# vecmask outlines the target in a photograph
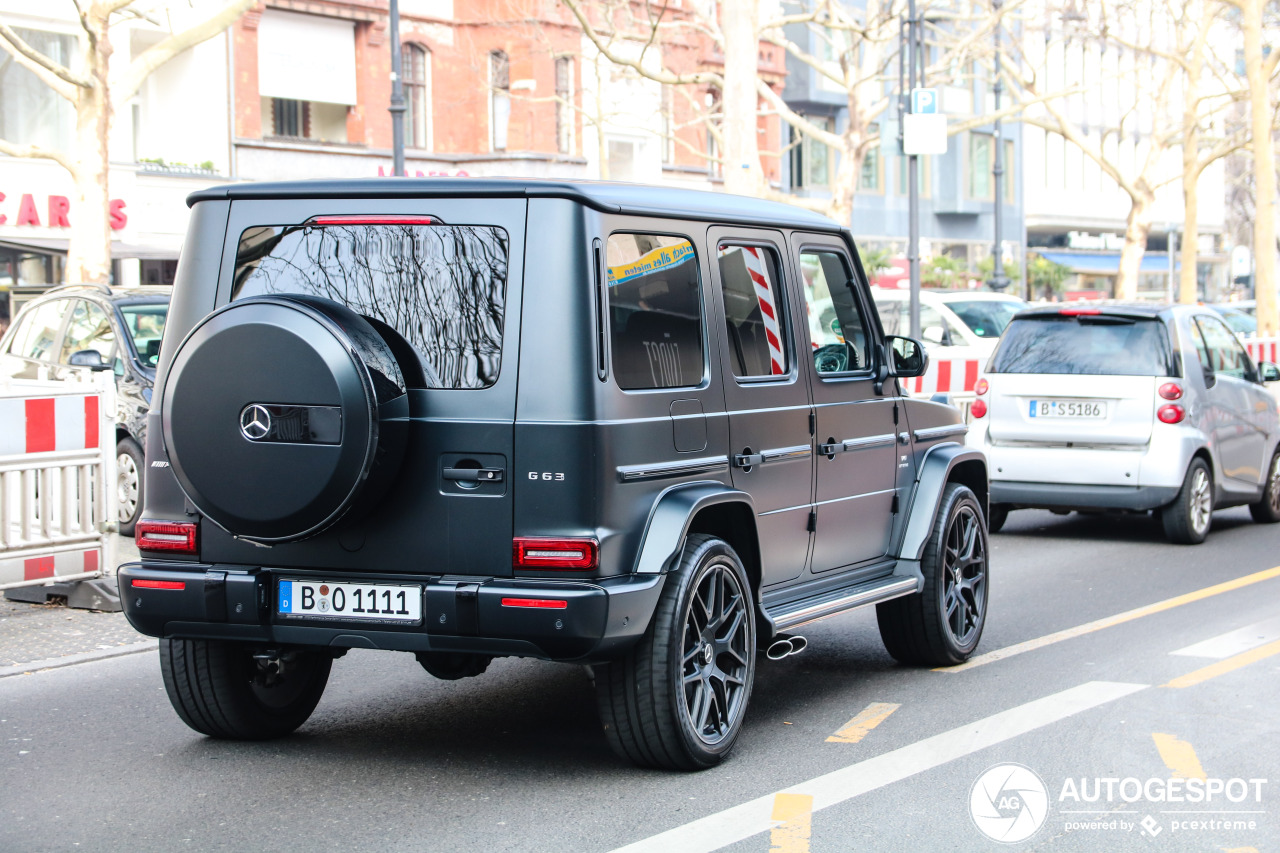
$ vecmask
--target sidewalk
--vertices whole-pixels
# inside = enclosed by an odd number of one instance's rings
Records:
[[[62,604],[37,605],[10,601],[0,596],[0,677],[43,668],[155,647],[156,641],[139,634],[128,624],[122,613],[107,613],[69,608]],[[138,559],[138,553],[131,538],[116,536],[117,565]]]

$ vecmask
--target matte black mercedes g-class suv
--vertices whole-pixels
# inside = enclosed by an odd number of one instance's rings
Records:
[[[874,602],[885,646],[902,662],[942,666],[966,660],[980,640],[988,598],[987,463],[960,442],[966,429],[951,406],[903,397],[898,377],[923,373],[926,355],[914,340],[884,338],[850,234],[830,220],[792,207],[727,195],[626,185],[502,180],[385,180],[233,185],[196,193],[162,349],[148,439],[146,504],[136,539],[143,558],[118,571],[125,612],[138,631],[161,638],[160,663],[172,706],[193,729],[218,738],[268,738],[294,731],[315,709],[335,658],[355,647],[413,652],[427,671],[446,680],[480,674],[494,656],[526,656],[591,665],[607,738],[618,753],[642,765],[688,769],[712,767],[730,751],[743,725],[759,651],[775,658],[803,648],[804,638],[783,633],[816,619]]]

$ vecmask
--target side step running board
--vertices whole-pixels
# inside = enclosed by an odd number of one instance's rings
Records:
[[[777,631],[784,631],[847,610],[888,600],[916,592],[918,580],[910,577],[892,576],[850,587],[829,591],[810,598],[783,603],[767,610],[767,614],[774,624]]]

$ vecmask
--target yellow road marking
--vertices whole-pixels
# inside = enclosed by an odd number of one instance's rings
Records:
[[[849,743],[856,743],[863,739],[869,732],[885,720],[891,714],[899,708],[900,704],[886,703],[872,703],[847,723],[833,735],[827,738],[826,742]]]
[[[936,672],[955,673],[992,663],[1070,639],[1081,636],[1251,585],[1280,576],[1280,566],[1218,584],[1071,628],[1013,645],[974,657],[965,663],[956,666],[935,668]]]
[[[1162,760],[1173,774],[1172,778],[1195,779],[1207,779],[1206,775],[1192,745],[1172,735],[1160,733],[1153,733],[1152,737]]]
[[[775,795],[771,818],[782,823],[771,830],[771,853],[809,853],[812,814],[814,798],[809,795],[780,793]]]
[[[1172,680],[1161,686],[1172,688],[1183,688],[1193,686],[1215,677],[1238,669],[1263,659],[1280,653],[1280,639],[1273,642],[1225,659]]]

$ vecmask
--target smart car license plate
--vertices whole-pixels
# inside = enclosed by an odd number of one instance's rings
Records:
[[[1057,400],[1038,400],[1032,399],[1029,406],[1029,417],[1039,419],[1104,419],[1107,415],[1107,403],[1100,401]]]
[[[414,624],[420,623],[422,601],[421,586],[415,585],[360,584],[350,582],[312,581],[282,579],[279,583],[277,611],[282,618],[294,618]]]

